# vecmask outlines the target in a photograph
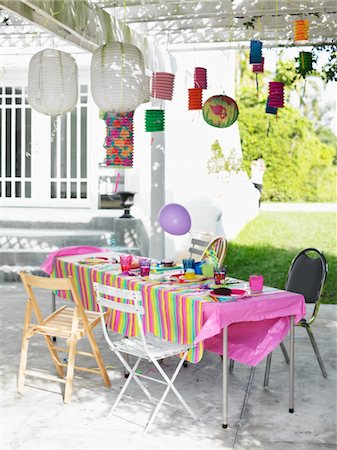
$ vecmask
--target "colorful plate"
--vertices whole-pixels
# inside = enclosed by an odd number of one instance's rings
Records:
[[[170,278],[170,280],[179,282],[180,283],[190,283],[202,281],[207,279],[208,278],[203,275],[194,275],[196,276],[192,279],[189,279],[184,276],[186,275],[172,275]]]
[[[77,262],[80,264],[95,265],[105,263],[106,263],[111,260],[110,259],[106,257],[90,257]]]
[[[233,300],[237,297],[242,297],[249,294],[249,292],[243,289],[218,288],[220,289],[211,290],[208,294],[216,298],[221,301],[224,301],[233,299]],[[219,291],[223,290],[230,291],[230,292],[219,293]]]

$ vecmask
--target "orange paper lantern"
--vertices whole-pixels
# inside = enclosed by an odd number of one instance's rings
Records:
[[[188,109],[191,110],[201,110],[202,108],[202,88],[190,88],[189,90],[188,88],[189,94],[189,98]]]
[[[307,42],[308,41],[309,21],[307,20],[296,20],[294,23],[294,40],[296,44],[302,44]]]

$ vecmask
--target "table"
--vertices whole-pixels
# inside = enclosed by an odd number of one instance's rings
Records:
[[[120,265],[102,264],[91,266],[79,263],[82,259],[92,256],[103,256],[98,254],[66,256],[55,259],[53,275],[61,277],[72,275],[75,279],[85,308],[91,310],[98,310],[94,297],[93,281],[126,289],[138,290],[142,292],[145,311],[144,320],[144,330],[168,340],[181,343],[195,343],[195,347],[189,352],[187,360],[196,363],[201,360],[204,349],[223,354],[223,427],[227,428],[227,357],[243,363],[255,366],[280,344],[290,330],[290,369],[289,412],[294,411],[294,326],[305,314],[305,301],[302,295],[266,287],[262,294],[231,302],[215,303],[205,290],[200,288],[200,283],[181,284],[145,279],[135,276],[126,276],[120,273]],[[123,317],[123,313],[114,312],[109,321],[108,326],[115,331],[127,335],[137,335],[136,323]],[[112,252],[106,252],[103,257],[119,256]],[[63,293],[58,294],[64,298]]]

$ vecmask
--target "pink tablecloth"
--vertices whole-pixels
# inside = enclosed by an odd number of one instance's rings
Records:
[[[295,324],[305,315],[305,301],[302,295],[284,291],[276,291],[276,292],[260,295],[232,302],[216,303],[203,303],[203,325],[194,342],[197,343],[204,340],[205,349],[222,354],[222,329],[228,325],[228,357],[237,361],[255,366],[268,354],[275,349],[287,334],[290,328],[290,316],[295,316]]]

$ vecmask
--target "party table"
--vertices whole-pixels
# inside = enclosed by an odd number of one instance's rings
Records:
[[[255,366],[280,344],[290,330],[290,384],[289,411],[294,412],[294,326],[305,314],[305,301],[302,295],[267,287],[260,294],[248,295],[222,302],[214,302],[214,298],[209,295],[210,289],[205,283],[210,283],[214,280],[196,281],[180,283],[170,278],[163,280],[141,277],[136,273],[130,276],[121,272],[120,265],[108,262],[110,257],[118,260],[119,255],[114,252],[96,253],[98,254],[61,256],[54,259],[52,276],[63,277],[74,276],[84,307],[89,310],[98,310],[94,295],[93,284],[95,282],[126,289],[141,291],[145,310],[143,326],[146,333],[150,333],[172,342],[194,344],[186,359],[194,364],[202,359],[204,349],[223,355],[223,426],[227,428],[227,358],[249,365]],[[123,313],[114,311],[109,318],[108,325],[111,329],[125,335],[137,335],[137,322]],[[101,258],[103,254],[102,262],[95,264],[85,264],[92,257]],[[246,287],[247,283],[233,279],[236,287]],[[65,293],[59,291],[58,296],[65,298]]]

